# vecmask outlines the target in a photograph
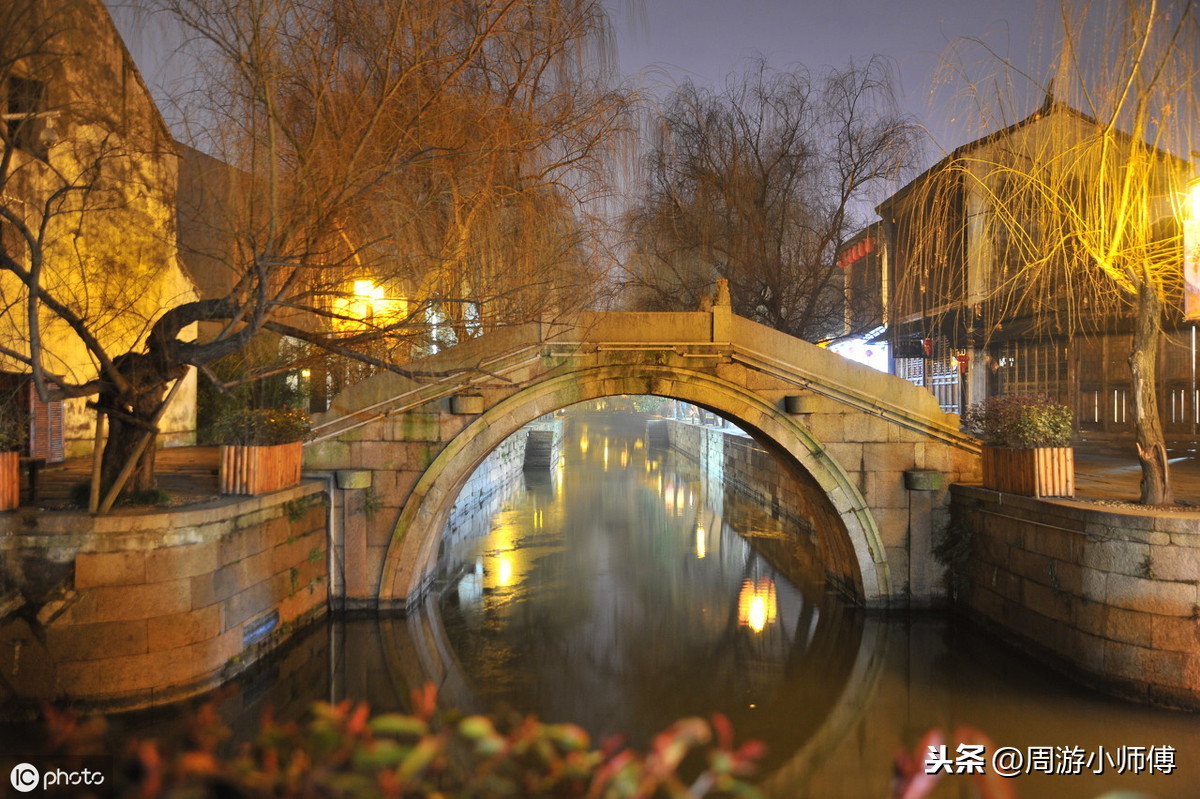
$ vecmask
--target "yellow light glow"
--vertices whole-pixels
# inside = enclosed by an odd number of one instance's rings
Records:
[[[703,525],[698,524],[695,531],[696,551],[698,559],[704,559],[707,553],[706,538],[705,530]]]
[[[580,450],[582,454],[586,454],[588,450],[589,446],[589,438],[585,432],[580,439]]]
[[[381,300],[385,297],[382,287],[376,286],[371,280],[356,280],[353,284],[355,297],[360,299],[373,300]]]
[[[369,322],[376,325],[391,324],[401,320],[407,315],[408,307],[407,299],[399,298],[388,298],[384,288],[367,279],[359,279],[352,282],[350,296],[333,300],[333,312],[345,318],[337,323],[344,328],[355,328],[359,322]]]
[[[762,631],[777,618],[777,602],[774,581],[770,578],[761,578],[756,582],[750,579],[745,580],[739,593],[738,606],[739,623],[757,633]]]
[[[493,519],[494,526],[489,537],[489,551],[484,552],[484,586],[490,588],[507,588],[515,583],[520,571],[520,555],[517,550],[518,532],[514,511],[506,508],[497,514]]]
[[[626,450],[622,450],[620,457],[620,465],[622,469],[627,468],[629,461],[629,452]]]
[[[506,554],[497,556],[495,560],[496,585],[502,587],[507,587],[511,585],[513,581],[513,565],[510,557]]]

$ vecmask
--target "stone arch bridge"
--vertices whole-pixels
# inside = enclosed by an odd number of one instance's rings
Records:
[[[852,363],[833,353],[732,314],[726,305],[707,311],[659,313],[587,313],[569,324],[534,323],[493,332],[413,364],[414,379],[384,373],[347,389],[316,422],[316,436],[305,451],[305,471],[324,473],[335,486],[331,533],[335,564],[331,593],[349,608],[413,609],[432,583],[442,529],[455,499],[472,472],[497,445],[528,422],[573,403],[612,395],[653,394],[707,407],[742,427],[824,495],[843,524],[818,542],[826,569],[869,606],[930,604],[942,597],[942,571],[932,557],[933,533],[946,523],[949,482],[977,480],[979,470],[978,443],[959,432],[957,417],[942,412],[931,394],[901,379]]]

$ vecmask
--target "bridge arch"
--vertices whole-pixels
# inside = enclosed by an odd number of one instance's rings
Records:
[[[443,528],[453,504],[473,471],[496,446],[524,425],[548,413],[576,403],[608,396],[642,394],[663,396],[706,407],[752,431],[815,478],[845,527],[845,550],[852,563],[863,600],[868,605],[885,602],[894,592],[879,528],[869,506],[844,467],[834,459],[808,429],[753,392],[712,374],[680,368],[643,364],[617,366],[610,364],[575,370],[536,382],[506,397],[468,424],[432,461],[408,496],[388,544],[378,598],[381,604],[410,607],[424,594],[433,576]]]

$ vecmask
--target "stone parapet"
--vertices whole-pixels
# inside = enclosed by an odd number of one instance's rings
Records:
[[[320,483],[310,482],[265,496],[223,501],[211,507],[93,517],[79,513],[40,513],[34,526],[9,530],[2,540],[6,583],[17,588],[20,606],[0,621],[0,657],[6,665],[6,681],[0,685],[0,703],[18,711],[42,700],[62,700],[107,709],[126,709],[156,705],[194,694],[232,677],[282,640],[296,627],[326,612],[328,588],[326,512]]]
[[[956,600],[961,608],[1061,670],[1108,691],[1137,701],[1200,710],[1200,512],[1162,512],[1137,507],[1100,506],[1066,500],[1036,500],[968,486],[954,486],[949,546],[956,583]]]

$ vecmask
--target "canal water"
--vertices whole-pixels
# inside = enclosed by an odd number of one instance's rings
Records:
[[[439,595],[416,614],[336,619],[304,631],[290,647],[220,694],[219,706],[240,739],[250,736],[257,717],[270,705],[276,717],[299,717],[314,700],[362,699],[380,711],[406,709],[410,690],[432,680],[443,703],[471,712],[508,708],[550,721],[579,723],[599,742],[618,735],[639,748],[678,717],[724,713],[740,739],[764,740],[769,752],[761,764],[762,784],[770,796],[830,799],[888,796],[893,758],[932,728],[974,727],[990,736],[996,747],[1013,747],[1035,764],[1012,784],[1022,799],[1090,799],[1120,788],[1166,799],[1200,796],[1200,717],[1107,699],[1035,664],[989,634],[939,614],[865,614],[825,581],[817,541],[829,517],[752,495],[756,476],[725,474],[731,459],[714,448],[681,452],[668,446],[645,415],[591,412],[560,418],[561,444],[549,468],[509,468],[511,479],[471,495],[453,514],[440,558]],[[180,710],[114,717],[112,737],[175,735]],[[1147,773],[1134,747],[1172,747],[1175,765],[1173,773]],[[935,797],[977,797],[969,781],[960,775],[944,781]],[[1063,768],[1067,749],[1083,755],[1083,773],[1045,774]]]

